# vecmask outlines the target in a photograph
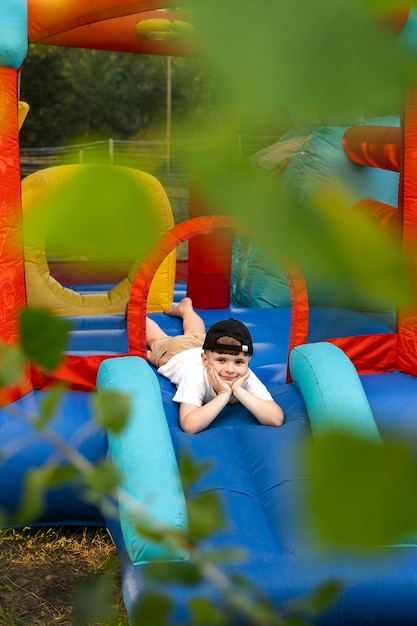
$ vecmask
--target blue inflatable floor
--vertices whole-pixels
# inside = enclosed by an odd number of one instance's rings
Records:
[[[172,401],[174,386],[158,375],[164,410],[176,456],[180,462],[184,455],[190,455],[196,463],[205,463],[209,469],[186,493],[188,503],[207,493],[217,494],[223,507],[225,526],[198,545],[202,550],[238,548],[245,554],[243,559],[225,563],[221,568],[225,574],[243,576],[268,598],[282,615],[291,612],[292,603],[308,597],[322,585],[332,581],[340,583],[341,591],[334,605],[320,614],[308,614],[308,622],[319,626],[394,625],[403,626],[417,623],[417,552],[415,547],[383,547],[372,556],[333,555],[317,554],[309,542],[311,530],[304,504],[311,479],[305,463],[305,442],[311,439],[311,428],[303,397],[295,384],[285,384],[289,312],[285,310],[250,310],[231,307],[228,311],[206,311],[202,313],[207,326],[222,317],[235,316],[248,324],[254,339],[253,369],[270,389],[275,399],[284,409],[286,423],[279,429],[260,426],[243,407],[227,407],[206,431],[193,436],[182,432],[178,423],[178,408]],[[416,430],[417,380],[395,371],[390,374],[361,377],[378,427],[382,435],[394,432],[410,435]],[[311,318],[317,322],[310,336],[316,340],[345,333],[392,332],[388,324],[360,313],[342,310],[311,311]],[[143,566],[131,563],[118,522],[108,518],[107,523],[121,556],[125,602],[131,614],[145,584]],[[187,601],[202,594],[214,603],[222,603],[214,586],[204,584],[195,589],[170,584],[165,590],[173,601],[172,624],[192,624],[192,618],[187,611]],[[153,316],[169,335],[181,332],[180,320],[160,314]],[[230,618],[230,624],[242,624],[246,622]]]
[[[406,626],[417,623],[417,547],[383,547],[371,556],[335,555],[317,553],[309,542],[311,530],[304,502],[309,489],[310,477],[305,462],[305,442],[311,438],[310,426],[301,392],[292,384],[277,385],[272,392],[284,410],[286,423],[279,429],[261,426],[241,407],[228,407],[209,429],[197,435],[186,434],[178,427],[178,409],[172,401],[172,388],[160,379],[164,409],[177,459],[190,454],[196,463],[205,463],[209,469],[187,492],[187,501],[191,502],[204,494],[216,494],[223,507],[225,526],[198,544],[201,550],[239,548],[245,557],[221,565],[225,574],[243,576],[284,615],[291,610],[292,604],[313,594],[320,586],[336,580],[342,588],[334,605],[322,613],[308,615],[308,623],[320,626]],[[398,372],[365,377],[364,382],[380,431],[384,434],[395,416],[388,416],[390,410],[398,411],[408,406],[408,411],[397,421],[398,431],[405,434],[415,431],[415,416],[410,406],[416,407],[417,381]],[[128,557],[126,546],[117,520],[108,519],[107,523],[121,557],[125,603],[132,615],[146,581],[142,565],[134,565]],[[222,603],[216,589],[205,584],[194,589],[170,584],[165,590],[173,601],[172,624],[192,624],[192,618],[187,611],[187,601],[202,594],[214,603]],[[391,400],[392,396],[404,396],[400,402]],[[246,622],[231,619],[230,624],[242,624]]]
[[[175,455],[179,462],[187,453],[198,463],[207,463],[208,470],[186,492],[188,504],[207,492],[219,496],[223,509],[224,527],[199,543],[199,549],[243,548],[244,558],[229,559],[220,567],[224,573],[242,575],[281,612],[291,611],[292,604],[310,594],[325,582],[336,580],[341,583],[341,592],[334,605],[320,614],[309,614],[310,623],[319,626],[410,626],[417,623],[417,551],[413,546],[383,548],[372,558],[312,553],[309,539],[311,530],[303,503],[310,484],[310,476],[305,461],[305,441],[311,439],[311,428],[303,396],[295,384],[285,384],[290,313],[288,309],[243,309],[233,306],[226,310],[201,312],[207,326],[219,319],[233,316],[248,324],[254,339],[254,354],[251,366],[284,409],[285,424],[279,429],[259,425],[243,407],[227,407],[207,430],[197,435],[183,433],[178,424],[178,407],[172,402],[173,386],[140,360],[158,381],[164,416]],[[42,466],[56,458],[55,452],[34,427],[19,418],[37,411],[47,392],[34,392],[12,405],[0,409],[1,453],[4,462],[0,466],[0,508],[13,513],[17,507],[25,474],[30,468]],[[42,524],[105,524],[111,533],[120,557],[124,599],[130,617],[134,615],[135,603],[142,595],[146,583],[143,565],[135,565],[130,558],[119,520],[84,501],[75,481],[66,487],[50,491],[45,512],[34,522]],[[398,372],[364,376],[361,380],[381,436],[397,431],[413,439],[417,437],[417,380]],[[71,442],[93,463],[109,454],[106,433],[94,425],[91,393],[69,392],[50,426],[65,440]],[[375,332],[392,332],[392,319],[339,309],[313,309],[310,314],[310,342],[334,336]],[[80,353],[105,352],[112,345],[114,354],[125,352],[125,322],[123,315],[101,320],[101,328],[96,326],[93,318],[78,319],[69,351]],[[187,609],[187,600],[201,594],[214,602],[221,602],[215,587],[205,583],[195,589],[170,584],[166,590],[174,602],[169,624],[193,624]],[[155,318],[169,334],[181,332],[179,319],[154,313]],[[152,441],[133,441],[133,451],[145,448],[152,453]],[[149,463],[150,469],[158,458],[156,453]],[[230,625],[245,623],[231,618]],[[151,410],[146,419],[154,418]]]

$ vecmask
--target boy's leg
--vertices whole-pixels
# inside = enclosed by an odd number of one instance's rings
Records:
[[[154,345],[157,340],[167,337],[167,335],[159,326],[156,322],[148,317],[146,317],[146,338],[147,344],[152,351]]]
[[[182,318],[183,326],[183,334],[203,334],[206,332],[204,322],[200,316],[194,311],[191,298],[185,297],[180,301],[178,305],[167,310],[164,311],[168,315]]]

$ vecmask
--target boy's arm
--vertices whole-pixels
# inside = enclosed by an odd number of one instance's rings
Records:
[[[273,400],[264,400],[254,395],[248,391],[240,384],[234,384],[232,388],[233,394],[240,403],[247,408],[262,425],[267,425],[279,427],[284,423],[284,415],[280,406]]]
[[[228,403],[231,396],[231,389],[220,391],[217,396],[202,406],[196,406],[192,404],[184,403],[180,403],[179,416],[180,425],[183,431],[191,434],[195,434],[207,428],[214,420]]]

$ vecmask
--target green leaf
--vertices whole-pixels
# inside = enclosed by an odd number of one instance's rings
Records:
[[[85,478],[86,483],[94,492],[98,492],[98,494],[110,494],[120,485],[120,475],[112,464],[106,461],[98,461],[91,469]]]
[[[202,579],[202,574],[200,566],[196,563],[192,561],[182,561],[184,562],[161,563],[156,562],[146,564],[145,573],[147,580],[165,584],[181,584],[187,586],[193,586],[199,584]]]
[[[97,421],[100,426],[114,433],[121,432],[127,423],[129,417],[131,405],[131,399],[129,395],[113,391],[105,390],[98,390],[94,397],[94,401]]]
[[[221,501],[217,494],[212,492],[206,492],[198,495],[188,500],[189,524],[189,534],[191,542],[197,542],[225,528],[225,519]]]
[[[212,465],[210,462],[196,462],[188,452],[182,452],[179,457],[179,469],[183,486],[185,492],[187,492],[191,485],[195,483],[200,478],[206,474],[210,469]]]
[[[225,626],[229,624],[230,616],[227,616],[207,599],[202,597],[199,597],[193,598],[188,602],[188,605],[193,617],[192,624],[196,626],[205,626],[209,624],[212,626]]]
[[[266,597],[260,588],[253,584],[243,577],[238,575],[232,577],[234,584],[231,588],[226,591],[225,598],[228,609],[228,613],[233,612],[233,614],[244,616],[244,622],[256,626],[260,625],[265,626],[285,626],[286,622],[277,611],[271,600]]]
[[[114,591],[112,579],[108,574],[102,574],[89,579],[83,580],[76,585],[74,597],[74,611],[73,626],[84,626],[87,624],[93,624],[104,623],[107,618],[111,615],[114,596]]]
[[[72,465],[66,464],[64,465],[51,465],[28,470],[24,478],[24,483],[17,516],[17,522],[24,524],[37,521],[44,511],[46,506],[46,495],[49,490],[59,487],[75,478],[77,471]]]
[[[288,608],[288,612],[289,616],[286,622],[287,626],[297,626],[306,624],[305,620],[307,615],[313,618],[319,616],[329,609],[339,598],[343,590],[343,584],[336,580],[329,580],[319,586],[307,596],[295,600],[289,603]]]
[[[381,545],[400,543],[417,530],[417,503],[415,497],[417,490],[417,466],[411,446],[406,441],[389,438],[383,445],[338,433],[329,433],[318,438],[311,448],[309,456],[312,476],[311,499],[310,503],[313,520],[319,541],[329,548],[343,546],[362,548],[374,548]]]
[[[43,397],[40,407],[40,414],[36,418],[33,423],[37,428],[41,429],[47,425],[56,414],[57,410],[65,392],[65,388],[58,385],[57,387],[47,392]]]
[[[61,361],[63,353],[67,345],[69,333],[72,327],[69,322],[56,317],[46,310],[38,309],[25,309],[20,312],[19,321],[20,325],[21,345],[23,351],[28,358],[36,363],[47,371],[53,371]]]
[[[233,563],[244,562],[248,557],[247,552],[240,546],[235,548],[228,546],[230,547],[223,547],[225,548],[204,550],[202,553],[205,559],[209,560],[212,563]]]
[[[152,519],[147,517],[146,514],[142,516],[143,517],[135,522],[135,530],[141,537],[156,543],[163,543],[166,539],[165,533],[163,528],[156,526]]]
[[[4,528],[14,523],[10,519],[10,512],[5,510],[4,508],[0,507],[0,525],[3,529]]]
[[[67,464],[65,465],[55,466],[50,473],[49,480],[49,486],[53,488],[61,486],[71,481],[76,477],[78,473],[76,468],[71,465]]]
[[[50,486],[51,468],[34,468],[25,473],[24,482],[17,518],[17,523],[27,524],[36,521],[44,511],[46,503],[46,491]]]
[[[6,387],[17,383],[21,380],[24,371],[25,359],[20,346],[0,345],[0,361],[1,365],[0,378],[0,387]]]
[[[339,597],[343,590],[343,584],[336,580],[330,580],[318,587],[306,600],[306,604],[311,612],[318,615],[328,609]]]
[[[142,626],[146,625],[159,626],[166,626],[168,617],[173,605],[172,601],[165,595],[152,591],[146,590],[135,603],[131,612],[132,616],[132,626]]]

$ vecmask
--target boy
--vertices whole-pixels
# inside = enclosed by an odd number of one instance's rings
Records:
[[[169,315],[182,318],[184,334],[177,337],[171,337],[165,334],[153,320],[146,318],[146,329],[149,361],[157,368],[159,373],[166,377],[178,387],[173,399],[180,404],[179,419],[181,428],[186,432],[194,434],[208,427],[216,418],[226,405],[239,402],[248,409],[261,424],[280,427],[284,420],[283,411],[275,402],[267,389],[249,368],[250,359],[253,353],[252,339],[249,331],[245,325],[234,319],[224,320],[213,324],[206,333],[203,321],[193,308],[191,298],[183,298],[177,306],[164,312]]]

